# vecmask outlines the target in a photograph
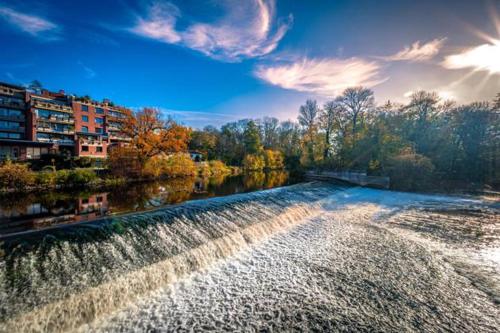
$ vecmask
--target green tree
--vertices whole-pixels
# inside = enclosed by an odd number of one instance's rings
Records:
[[[259,129],[254,121],[249,121],[246,126],[244,133],[244,137],[245,151],[248,154],[258,154],[262,152],[262,145],[260,140]]]

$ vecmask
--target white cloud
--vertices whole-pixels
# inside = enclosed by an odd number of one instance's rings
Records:
[[[414,42],[411,46],[407,46],[402,50],[390,56],[382,57],[381,58],[387,61],[403,61],[420,62],[430,60],[438,54],[446,39],[445,37],[440,39],[435,39],[429,42],[423,44],[419,41]]]
[[[39,36],[44,37],[50,39],[54,39],[57,37],[53,34],[58,32],[59,28],[57,25],[43,18],[37,16],[25,14],[21,13],[9,8],[5,7],[0,7],[0,17],[2,18],[19,29],[33,36]]]
[[[130,31],[139,35],[171,44],[178,44],[198,51],[213,58],[226,61],[236,61],[246,58],[258,57],[269,53],[274,50],[289,28],[291,17],[285,22],[275,22],[275,0],[253,0],[242,2],[227,2],[224,7],[225,14],[215,22],[210,23],[200,22],[192,22],[186,25],[184,29],[180,30],[176,27],[178,22],[181,18],[181,11],[171,3],[156,3],[150,7],[147,18],[139,17],[135,26]]]
[[[490,44],[484,44],[471,48],[459,53],[447,56],[442,63],[442,66],[449,69],[459,69],[470,68],[476,71],[487,71],[491,74],[500,74],[500,41],[495,40]]]
[[[80,65],[84,71],[85,72],[85,76],[87,79],[91,79],[95,77],[97,74],[93,69],[85,65],[83,62],[79,61],[78,60],[78,65]]]
[[[374,61],[369,61],[359,58],[340,59],[338,58],[314,59],[303,58],[303,59],[289,64],[277,65],[259,66],[255,72],[256,76],[269,83],[283,88],[305,92],[311,92],[319,95],[332,96],[338,94],[348,87],[359,86],[372,87],[385,81],[386,79],[380,78],[380,65]]]

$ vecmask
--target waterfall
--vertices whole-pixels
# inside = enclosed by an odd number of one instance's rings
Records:
[[[208,266],[218,260],[232,255],[251,244],[302,222],[307,218],[319,214],[325,198],[342,188],[338,186],[310,183],[258,192],[190,202],[149,212],[105,219],[96,223],[83,224],[63,229],[56,229],[19,239],[9,239],[4,242],[4,257],[0,259],[0,331],[12,332],[61,331],[71,330],[100,316],[118,309],[135,300],[190,273]]]

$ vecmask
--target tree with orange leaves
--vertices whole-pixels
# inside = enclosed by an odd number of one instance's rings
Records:
[[[186,151],[191,132],[189,128],[179,125],[173,119],[162,120],[159,110],[152,108],[145,108],[135,113],[129,112],[121,128],[122,133],[132,139],[130,145],[137,153],[138,159],[143,166],[149,159],[162,153],[168,154]]]

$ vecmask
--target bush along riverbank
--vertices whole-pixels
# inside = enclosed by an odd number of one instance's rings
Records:
[[[81,168],[56,170],[52,166],[45,167],[40,171],[32,171],[28,163],[15,163],[9,160],[0,165],[0,192],[27,192],[51,189],[84,188],[96,188],[121,186],[127,183],[169,178],[186,177],[204,177],[237,175],[241,172],[239,167],[228,167],[223,162],[217,161],[194,163],[187,154],[177,154],[164,159],[151,159],[142,172],[131,177],[127,170],[111,163],[106,169]]]

